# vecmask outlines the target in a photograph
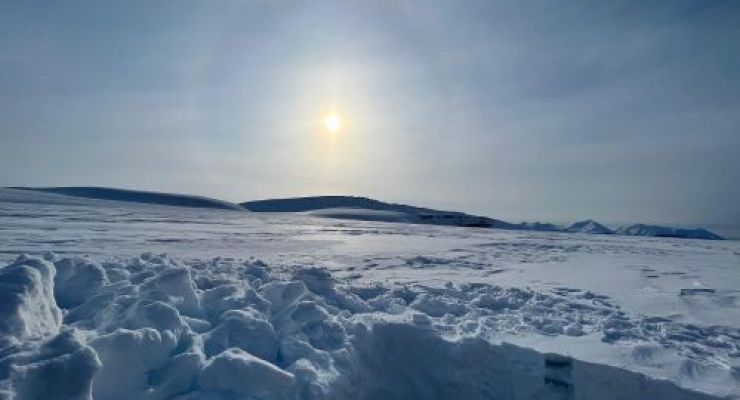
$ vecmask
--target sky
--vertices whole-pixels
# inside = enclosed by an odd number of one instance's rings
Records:
[[[361,195],[389,201],[472,212],[505,219],[564,221],[591,218],[607,221],[740,224],[740,2],[734,1],[430,1],[64,1],[0,1],[0,186],[107,186],[205,195],[234,201],[325,194]],[[342,119],[340,132],[327,132],[321,120],[332,111]]]

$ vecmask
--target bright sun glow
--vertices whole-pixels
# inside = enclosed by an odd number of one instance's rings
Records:
[[[332,113],[332,114],[327,115],[324,120],[324,125],[327,130],[331,132],[337,132],[341,127],[341,120],[337,114]]]

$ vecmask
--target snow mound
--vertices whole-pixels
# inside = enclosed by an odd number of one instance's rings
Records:
[[[47,261],[39,258],[20,256],[12,263],[4,268],[0,269],[0,331],[0,344],[15,343],[35,338],[40,338],[55,334],[59,331],[62,320],[61,311],[57,305],[54,296],[54,280],[56,271],[54,265]]]
[[[224,351],[207,362],[200,373],[199,382],[202,389],[208,392],[213,392],[215,398],[221,392],[231,393],[245,398],[264,399],[285,399],[296,398],[294,385],[295,377],[292,373],[284,371],[275,365],[254,356],[240,349],[235,348]]]
[[[694,239],[717,240],[723,240],[722,237],[714,233],[703,228],[688,229],[676,228],[642,224],[637,224],[624,227],[620,227],[616,232],[623,235],[636,236],[667,237]]]
[[[35,188],[18,187],[9,189],[40,192],[67,196],[71,197],[139,203],[184,207],[236,210],[244,211],[245,209],[239,205],[225,201],[200,196],[143,191],[102,187],[57,187]]]
[[[101,365],[96,353],[92,348],[85,344],[85,340],[77,330],[64,330],[49,340],[38,342],[27,342],[18,347],[4,348],[0,354],[0,399],[50,399],[83,400],[91,399],[93,378]]]
[[[607,346],[641,344],[679,350],[692,362],[682,366],[687,383],[703,374],[732,377],[726,366],[730,355],[740,351],[740,331],[719,327],[704,329],[627,315],[599,294],[569,292],[546,294],[532,290],[475,283],[437,287],[392,285],[368,287],[343,284],[324,268],[300,266],[275,270],[261,261],[220,259],[179,262],[164,255],[145,254],[133,259],[109,260],[101,264],[86,259],[21,257],[0,270],[2,337],[0,344],[0,398],[129,399],[403,399],[414,398],[437,399],[715,399],[673,383],[611,366],[586,363],[566,356],[543,353],[494,340],[497,336],[529,334],[543,337],[598,338]],[[736,379],[734,385],[716,391],[738,389]]]

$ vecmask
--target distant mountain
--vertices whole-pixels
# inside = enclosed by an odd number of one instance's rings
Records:
[[[431,224],[440,225],[468,226],[515,230],[601,234],[614,234],[702,239],[721,240],[720,236],[704,229],[686,229],[663,227],[640,224],[622,228],[616,232],[609,228],[591,219],[577,222],[567,227],[544,222],[524,222],[517,224],[482,216],[477,216],[455,211],[448,211],[384,202],[364,197],[348,196],[314,196],[306,197],[262,200],[239,203],[245,208],[254,212],[304,212],[315,216],[342,219]]]
[[[346,219],[377,220],[442,225],[447,225],[509,229],[517,229],[517,225],[491,218],[481,216],[477,216],[455,211],[448,211],[384,202],[364,197],[348,196],[316,196],[308,197],[262,200],[239,203],[245,208],[254,212],[309,212],[313,215]],[[381,211],[386,213],[377,213]]]
[[[40,188],[22,187],[13,187],[12,189],[51,193],[69,196],[93,199],[162,205],[185,207],[203,208],[246,211],[240,205],[220,200],[200,196],[154,192],[112,188],[102,187],[44,187]]]
[[[642,224],[636,224],[616,229],[618,234],[633,236],[669,237],[695,239],[719,240],[723,240],[722,237],[714,233],[703,228],[689,229],[676,228]]]
[[[593,220],[589,219],[587,220],[581,221],[574,223],[565,229],[567,232],[578,233],[603,234],[614,234],[614,231],[599,223]]]
[[[535,222],[523,222],[516,225],[516,229],[523,230],[543,231],[550,232],[563,232],[566,230],[561,226],[550,223],[545,223],[537,221]]]

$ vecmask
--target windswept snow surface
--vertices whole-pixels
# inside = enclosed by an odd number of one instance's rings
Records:
[[[410,399],[687,399],[740,398],[740,311],[737,286],[740,281],[740,243],[554,232],[526,232],[324,219],[303,215],[237,212],[109,203],[71,205],[0,201],[0,399]]]

